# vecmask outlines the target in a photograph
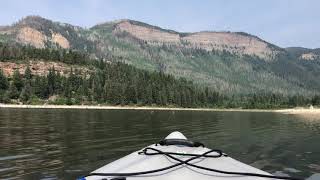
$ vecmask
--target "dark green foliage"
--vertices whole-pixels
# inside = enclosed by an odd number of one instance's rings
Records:
[[[296,94],[292,95],[279,93],[277,94],[263,91],[251,92],[233,95],[221,93],[209,87],[199,86],[183,78],[177,78],[164,72],[165,67],[161,65],[160,72],[151,72],[138,69],[130,65],[118,62],[106,62],[102,60],[98,61],[86,58],[89,56],[73,51],[45,49],[37,49],[27,46],[9,46],[0,44],[0,53],[4,54],[0,59],[4,61],[13,61],[19,58],[23,63],[28,64],[28,59],[40,59],[50,61],[56,61],[70,64],[85,65],[91,69],[90,73],[81,74],[79,70],[70,68],[70,73],[66,76],[62,76],[52,66],[46,76],[32,75],[29,65],[22,76],[17,69],[9,79],[0,70],[0,102],[10,102],[10,99],[16,99],[24,103],[33,103],[34,99],[38,102],[42,103],[49,100],[49,103],[58,104],[86,104],[137,105],[149,105],[187,107],[231,108],[280,108],[312,105],[320,105],[320,99],[318,95],[311,98]],[[225,64],[232,65],[232,56],[226,52],[208,52],[200,49],[194,50],[191,52],[181,49],[181,53],[188,55],[205,56],[219,53]],[[249,56],[243,58],[252,64],[252,68],[257,71],[264,70],[268,71],[268,67],[263,65],[267,62],[256,60]],[[236,81],[248,81],[242,74],[236,74],[237,78]],[[278,73],[284,75],[284,73],[296,73],[291,71],[281,72],[280,68]],[[168,51],[175,51],[174,49],[167,47]]]
[[[0,42],[0,61],[20,60],[35,59],[40,59],[46,61],[55,61],[62,62],[68,64],[73,64],[86,65],[91,63],[93,61],[87,61],[88,57],[85,53],[81,53],[76,51],[70,50],[53,49],[45,48],[41,49],[35,48],[31,46],[24,46],[17,44],[4,44]]]
[[[56,72],[54,68],[54,67],[50,69],[48,74],[47,77],[47,86],[49,95],[53,95],[55,93],[56,85]]]
[[[14,84],[13,81],[10,85],[8,92],[9,90],[9,98],[12,99],[18,99],[20,94],[20,93],[17,88]]]
[[[21,94],[20,95],[20,100],[23,102],[29,102],[27,101],[31,98],[32,94],[32,89],[30,83],[25,83],[24,89],[23,87]]]
[[[226,96],[219,93],[208,88],[197,88],[192,82],[181,78],[176,80],[173,76],[155,72],[153,73],[137,69],[132,66],[121,63],[104,63],[96,67],[95,71],[89,75],[79,73],[79,71],[72,69],[68,77],[62,76],[52,67],[47,76],[28,75],[28,68],[25,72],[24,78],[18,78],[22,76],[17,72],[14,73],[9,89],[2,94],[8,94],[9,99],[18,99],[22,102],[29,103],[32,97],[36,97],[44,100],[54,95],[59,97],[52,104],[66,104],[68,105],[85,103],[94,104],[99,103],[115,105],[130,105],[134,104],[143,105],[151,105],[166,106],[171,105],[179,107],[199,107],[244,108],[259,108],[263,109],[270,108],[280,108],[300,106],[306,106],[311,104],[316,105],[320,105],[320,100],[319,96],[315,96],[311,100],[301,95],[289,96],[265,93],[236,96]],[[3,74],[1,79],[7,79]],[[21,87],[18,82],[24,82]],[[6,98],[2,95],[2,101]],[[17,88],[21,88],[21,93]]]
[[[315,105],[320,106],[320,95],[317,95],[313,97],[312,100],[312,104]]]
[[[0,71],[0,91],[3,90],[7,90],[9,86],[8,80],[4,74],[1,68]]]
[[[38,97],[42,99],[44,99],[48,98],[49,95],[47,79],[46,77],[35,76],[34,78],[33,87],[34,94]]]
[[[9,87],[9,83],[7,78],[4,74],[1,68],[0,70],[0,103],[6,102],[8,98],[7,95],[6,91]]]
[[[12,79],[13,84],[17,90],[18,91],[20,92],[21,91],[23,86],[23,82],[22,77],[19,71],[20,70],[15,70],[12,77],[13,81]]]
[[[29,66],[27,66],[27,67],[24,74],[25,79],[29,82],[31,81],[32,77],[31,71]]]

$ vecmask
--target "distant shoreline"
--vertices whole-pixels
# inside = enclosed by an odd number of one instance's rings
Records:
[[[281,109],[242,109],[238,108],[230,109],[208,108],[186,108],[164,107],[156,107],[140,106],[142,107],[136,106],[115,106],[93,105],[28,105],[6,104],[0,104],[0,108],[12,108],[33,109],[82,109],[103,110],[153,110],[174,111],[216,111],[237,112],[274,112],[286,114],[303,114],[307,113],[310,114],[320,114],[320,108],[315,108],[311,109],[307,108],[303,108]]]
[[[275,110],[275,112],[286,114],[298,114],[296,115],[303,114],[312,114],[316,115],[316,114],[320,116],[320,108],[312,108],[314,109],[306,108],[294,108],[290,109],[285,109]]]
[[[164,110],[164,111],[168,110],[191,111],[246,111],[250,112],[254,111],[261,112],[269,112],[274,110],[260,109],[228,109],[208,108],[188,108],[168,107],[162,107],[142,106],[118,106],[98,105],[28,105],[8,104],[0,104],[0,108],[13,108],[34,109],[87,109],[100,110],[98,109],[105,110],[156,110]]]

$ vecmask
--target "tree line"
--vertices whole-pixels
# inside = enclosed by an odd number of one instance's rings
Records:
[[[60,104],[99,104],[122,105],[136,105],[149,106],[153,105],[162,106],[187,107],[204,107],[227,108],[279,108],[314,105],[320,105],[320,96],[308,97],[301,95],[290,96],[279,94],[265,93],[247,94],[230,96],[213,90],[207,87],[198,86],[192,82],[182,78],[176,78],[171,75],[165,74],[161,72],[151,72],[135,68],[133,66],[119,62],[108,62],[101,60],[95,60],[89,59],[87,55],[74,51],[66,50],[38,49],[27,46],[9,46],[0,44],[0,61],[15,61],[18,59],[27,62],[32,59],[63,62],[67,64],[75,64],[91,66],[91,71],[85,72],[70,68],[69,75],[62,75],[52,66],[46,76],[40,76],[32,73],[29,65],[22,74],[16,69],[12,76],[6,76],[0,68],[0,103],[16,103],[20,102],[28,104],[41,104],[45,103]]]
[[[154,105],[165,106],[170,105],[182,107],[202,107],[212,102],[218,103],[222,98],[220,94],[216,92],[211,92],[207,88],[203,90],[198,88],[191,82],[184,79],[176,79],[172,76],[161,73],[153,73],[136,69],[132,66],[120,63],[102,63],[100,67],[93,72],[85,74],[76,69],[71,69],[68,76],[63,76],[52,67],[46,76],[33,75],[29,67],[27,67],[24,73],[20,74],[18,70],[14,71],[13,75],[8,77],[0,70],[0,101],[7,103],[18,101],[25,103],[31,103],[35,101],[44,100],[57,96],[53,103],[62,104],[101,104],[124,105],[132,104],[145,105]]]
[[[184,107],[198,107],[235,108],[239,107],[246,108],[280,108],[301,106],[314,105],[320,105],[320,96],[315,96],[312,98],[307,98],[301,95],[287,96],[272,94],[255,94],[236,96],[225,96],[208,88],[201,88],[197,87],[191,82],[184,79],[176,79],[172,76],[161,73],[152,73],[140,70],[128,65],[120,63],[101,63],[104,65],[89,74],[83,74],[78,70],[71,69],[69,76],[63,76],[52,67],[46,76],[33,75],[29,67],[27,67],[24,73],[20,74],[18,70],[14,71],[13,76],[7,77],[0,69],[0,102],[4,103],[21,102],[28,104],[39,103],[43,103],[50,98],[55,97],[49,102],[55,104],[99,104],[122,105],[150,105]]]
[[[25,46],[16,43],[12,44],[2,43],[0,41],[0,61],[9,61],[16,60],[14,61],[23,60],[27,60],[34,59],[46,61],[54,61],[61,62],[72,65],[73,64],[85,65],[89,65],[95,62],[90,60],[88,54],[79,52],[80,51],[76,51],[69,49],[63,49],[41,48],[35,48],[29,45]]]

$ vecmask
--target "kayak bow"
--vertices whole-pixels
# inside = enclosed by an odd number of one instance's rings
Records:
[[[202,143],[190,141],[180,132],[174,132],[170,134],[163,140],[156,144],[151,145],[139,151],[134,152],[120,159],[110,163],[94,171],[79,180],[122,180],[131,178],[137,180],[178,180],[176,179],[191,180],[197,179],[206,180],[245,180],[251,180],[282,179],[299,180],[298,178],[275,176],[266,172],[240,162],[230,157],[220,150],[206,148]]]

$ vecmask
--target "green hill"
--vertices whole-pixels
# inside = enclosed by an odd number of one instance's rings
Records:
[[[199,86],[208,86],[216,91],[231,94],[273,93],[295,95],[295,94],[308,95],[316,94],[320,89],[320,59],[317,53],[305,54],[299,50],[285,49],[269,43],[255,36],[246,33],[222,32],[216,32],[208,31],[192,33],[182,33],[146,24],[141,22],[129,20],[122,20],[100,24],[88,29],[58,22],[54,22],[37,16],[29,16],[10,26],[0,28],[0,42],[26,44],[40,48],[71,49],[89,54],[90,59],[101,59],[112,62],[123,62],[148,71],[157,71],[177,77],[182,77],[192,81]]]

